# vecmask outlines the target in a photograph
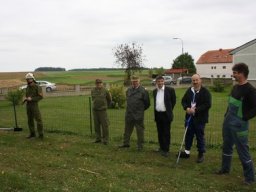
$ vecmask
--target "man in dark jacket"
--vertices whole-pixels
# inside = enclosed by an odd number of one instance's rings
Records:
[[[130,137],[133,131],[134,127],[136,128],[137,138],[137,146],[139,151],[142,150],[144,141],[144,111],[149,108],[150,104],[149,94],[148,93],[146,89],[140,85],[140,79],[136,76],[132,76],[131,81],[132,86],[127,89],[126,94],[127,105],[126,110],[125,119],[125,123],[124,138],[123,145],[119,146],[121,148],[129,148],[130,146]]]
[[[43,139],[44,135],[42,117],[41,119],[41,114],[39,108],[38,103],[43,97],[42,89],[36,82],[33,74],[31,73],[27,73],[26,76],[27,85],[25,98],[24,102],[26,102],[27,115],[28,119],[28,125],[30,133],[30,135],[26,138],[31,138],[36,137],[34,120],[36,120],[37,124],[37,128],[40,140],[41,139]]]
[[[256,90],[247,80],[249,72],[248,66],[244,63],[238,63],[233,66],[233,76],[238,83],[234,86],[229,97],[228,103],[228,107],[225,116],[223,126],[223,135],[222,162],[221,169],[216,174],[227,174],[230,172],[232,156],[233,152],[233,146],[235,145],[242,165],[245,179],[245,184],[252,184],[255,180],[253,161],[252,160],[249,152],[248,139],[249,120],[256,116]]]
[[[185,127],[187,128],[187,132],[185,138],[185,151],[182,152],[180,156],[182,158],[189,158],[190,156],[190,151],[193,141],[194,135],[196,135],[197,142],[198,156],[197,162],[199,163],[203,162],[204,158],[205,148],[205,139],[204,134],[205,124],[208,123],[209,110],[211,106],[211,95],[209,91],[204,87],[202,86],[202,82],[200,77],[197,73],[192,76],[192,87],[188,88],[182,99],[182,104],[183,108],[186,112],[185,121]]]
[[[168,156],[170,143],[171,135],[170,131],[171,127],[171,123],[173,119],[173,109],[176,103],[176,96],[175,91],[172,87],[168,87],[164,85],[164,80],[163,76],[159,76],[156,78],[156,82],[157,88],[153,90],[154,104],[154,114],[157,127],[158,137],[158,141],[160,146],[159,151],[162,155],[166,157]]]

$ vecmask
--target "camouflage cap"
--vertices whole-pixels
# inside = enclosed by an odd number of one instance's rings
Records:
[[[102,80],[101,79],[97,79],[96,78],[95,83],[102,83]]]

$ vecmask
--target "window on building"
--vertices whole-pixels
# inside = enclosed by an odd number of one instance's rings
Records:
[[[216,69],[216,66],[214,66],[214,69]]]
[[[220,78],[220,75],[217,75],[217,78]]]
[[[226,66],[223,66],[223,69],[226,69]]]
[[[223,78],[227,77],[225,76],[227,75],[222,75]]]
[[[211,75],[212,78],[215,76]]]

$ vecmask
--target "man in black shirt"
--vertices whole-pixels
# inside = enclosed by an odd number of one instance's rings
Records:
[[[242,163],[245,180],[245,184],[251,184],[255,181],[253,161],[252,160],[249,152],[248,139],[248,131],[249,125],[248,120],[256,116],[256,90],[247,80],[249,72],[248,66],[243,63],[238,63],[233,66],[233,76],[237,82],[237,83],[233,88],[229,97],[229,101],[227,111],[225,115],[223,126],[223,145],[222,164],[221,169],[216,173],[221,175],[224,174],[228,174],[230,171],[233,149],[233,145],[235,145],[241,162]]]

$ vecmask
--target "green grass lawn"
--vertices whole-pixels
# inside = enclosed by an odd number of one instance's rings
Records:
[[[232,171],[230,175],[222,176],[215,175],[214,172],[219,169],[221,149],[209,149],[207,152],[205,162],[201,164],[196,164],[196,153],[192,150],[192,155],[190,159],[181,159],[179,164],[175,167],[176,155],[179,146],[172,146],[170,156],[166,158],[153,151],[159,146],[153,143],[149,143],[145,145],[144,151],[140,152],[136,151],[135,142],[130,149],[118,149],[119,142],[111,141],[108,146],[91,143],[94,139],[88,136],[64,134],[48,133],[43,141],[36,139],[29,140],[25,138],[27,134],[26,132],[7,132],[0,131],[0,191],[7,192],[19,191],[36,192],[41,191],[45,192],[60,191],[85,191],[96,192],[103,191],[122,192],[141,191],[145,192],[152,191],[161,191],[165,192],[174,191],[180,192],[184,191],[224,191],[229,192],[240,191],[256,191],[256,185],[246,186],[242,184],[243,179],[241,165],[235,152],[232,164]],[[255,156],[255,151],[251,152]]]

